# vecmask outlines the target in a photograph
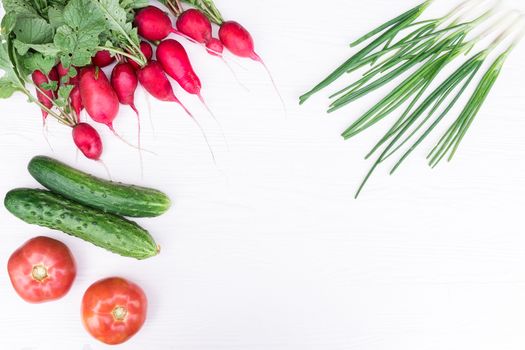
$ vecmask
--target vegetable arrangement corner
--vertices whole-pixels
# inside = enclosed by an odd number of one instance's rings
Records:
[[[214,159],[213,151],[197,118],[181,103],[169,76],[186,92],[198,98],[211,116],[215,119],[202,94],[203,86],[183,45],[168,36],[174,35],[202,47],[204,52],[223,61],[235,76],[223,54],[226,49],[236,56],[260,62],[269,73],[263,61],[255,51],[253,37],[240,23],[225,20],[212,0],[188,0],[186,10],[179,0],[160,1],[177,19],[174,27],[170,15],[161,8],[150,5],[149,0],[5,0],[1,3],[5,11],[0,30],[0,98],[6,99],[17,93],[23,94],[40,109],[45,134],[48,117],[70,128],[73,142],[86,158],[100,162],[105,168],[103,139],[92,123],[104,124],[112,134],[125,143],[141,152],[140,112],[135,103],[135,92],[140,85],[152,96],[161,101],[176,103],[199,127]],[[128,218],[156,217],[163,214],[170,208],[171,202],[167,195],[157,190],[99,179],[49,157],[37,156],[28,164],[28,172],[46,189],[20,188],[14,189],[5,194],[4,205],[9,212],[27,223],[60,231],[122,256],[141,260],[159,255],[160,247],[148,231]],[[7,266],[14,290],[25,300],[32,303],[49,302],[63,297],[72,287],[76,274],[74,255],[62,242],[46,237],[37,237],[23,244],[11,257]],[[147,302],[145,294],[138,285],[117,276],[95,282],[85,293],[82,302],[82,321],[87,331],[95,338],[107,344],[121,344],[138,332],[146,320]],[[130,107],[138,118],[137,145],[133,145],[120,136],[113,126],[122,105]],[[213,25],[218,26],[218,37],[213,36]],[[105,70],[112,70],[108,77]]]
[[[119,255],[140,260],[151,258],[160,253],[160,247],[148,231],[136,223],[124,217],[142,218],[160,216],[170,208],[171,202],[167,195],[157,190],[103,180],[82,172],[52,158],[38,155],[29,162],[28,171],[47,190],[26,188],[13,189],[6,194],[4,204],[9,212],[27,223],[61,231]],[[62,298],[71,289],[76,276],[76,265],[73,254],[65,244],[49,237],[39,236],[28,241],[12,254],[8,262],[8,273],[14,289],[21,298],[30,303],[48,302]],[[107,344],[118,344],[126,341],[139,331],[146,319],[147,299],[140,287],[125,279],[113,277],[96,282],[86,291],[82,303],[82,317],[85,328],[93,337]]]
[[[264,64],[260,56],[255,53],[253,39],[247,30],[237,22],[225,20],[212,0],[185,1],[191,7],[185,10],[179,0],[168,0],[160,2],[178,19],[174,28],[169,14],[162,9],[149,4],[148,0],[40,0],[8,0],[1,2],[6,13],[1,22],[0,43],[0,70],[4,71],[4,75],[0,80],[0,98],[8,98],[15,93],[21,93],[40,108],[45,126],[48,117],[52,117],[60,123],[73,129],[72,137],[75,145],[88,159],[99,160],[103,157],[103,141],[98,132],[81,116],[84,109],[93,122],[106,125],[115,136],[134,148],[141,150],[139,113],[134,101],[135,90],[141,84],[149,94],[162,101],[175,102],[193,119],[201,130],[207,143],[206,136],[196,118],[180,101],[168,77],[172,77],[184,91],[198,98],[215,119],[202,94],[202,84],[192,65],[185,49],[178,41],[166,38],[172,34],[201,46],[211,55],[218,57],[226,63],[223,53],[225,48],[237,57],[253,59]],[[127,105],[136,112],[138,120],[137,145],[132,145],[121,137],[113,126],[121,105]],[[110,80],[101,68],[113,65]],[[212,23],[218,26],[218,38],[213,38]]]
[[[362,69],[364,73],[344,88],[331,94],[328,113],[332,113],[373,92],[405,74],[410,74],[383,98],[357,119],[341,134],[347,140],[363,132],[400,109],[405,108],[385,135],[375,144],[367,155],[366,160],[380,151],[378,156],[356,192],[356,198],[360,194],[376,168],[395,154],[402,154],[389,173],[393,174],[406,159],[434,130],[438,124],[444,124],[444,117],[449,114],[476,77],[481,76],[480,80],[461,112],[428,155],[428,163],[433,168],[445,158],[452,160],[460,144],[481,108],[495,83],[507,57],[523,37],[525,32],[524,16],[515,10],[503,10],[497,6],[486,8],[484,3],[471,0],[465,0],[442,17],[423,20],[418,20],[433,1],[428,0],[377,27],[352,43],[351,47],[364,46],[324,79],[299,98],[299,103],[303,104],[312,96],[329,87],[335,82]],[[466,61],[436,88],[430,92],[430,85],[437,80],[444,68],[462,57],[467,57]],[[502,46],[504,50],[496,56],[485,72],[481,73],[483,64]],[[477,52],[473,51],[479,45],[487,45]],[[403,151],[402,147],[412,144]]]
[[[238,22],[225,19],[212,0],[160,0],[162,7],[153,6],[146,0],[2,0],[5,11],[0,30],[0,98],[8,98],[19,92],[35,105],[45,127],[49,117],[69,128],[73,142],[86,158],[103,163],[104,143],[94,123],[102,124],[117,138],[142,153],[140,111],[135,102],[135,92],[139,86],[156,99],[169,103],[192,120],[199,129],[215,162],[213,150],[197,117],[179,100],[179,91],[191,95],[215,118],[203,95],[204,87],[187,51],[178,40],[184,39],[201,48],[201,52],[226,63],[224,52],[257,62],[264,68],[286,111],[285,103],[248,30]],[[400,155],[389,173],[394,173],[421,143],[427,139],[464,98],[465,103],[427,156],[429,166],[434,167],[445,159],[452,159],[494,86],[507,58],[525,34],[524,16],[517,12],[484,7],[476,0],[466,0],[439,18],[421,19],[433,1],[427,0],[365,34],[349,45],[359,49],[324,79],[298,98],[303,105],[313,96],[361,70],[361,75],[330,95],[327,113],[335,112],[399,79],[398,83],[373,106],[350,124],[341,134],[344,140],[353,138],[399,111],[392,125],[366,155],[367,159],[378,154],[356,193],[357,198],[376,169],[387,160]],[[29,174],[46,189],[19,188],[8,191],[3,204],[9,212],[26,223],[60,231],[118,255],[139,260],[152,258],[160,254],[160,247],[151,233],[131,219],[159,217],[170,209],[171,201],[166,194],[156,189],[124,184],[97,178],[50,157],[36,155],[28,165]],[[12,254],[8,262],[8,273],[15,292],[27,302],[38,303],[58,300],[73,288],[77,270],[73,252],[62,242],[40,235],[26,242]],[[148,301],[140,286],[120,277],[108,277],[93,283],[84,293],[81,310],[83,326],[93,337],[106,344],[121,344],[135,335],[146,321]],[[133,110],[138,121],[136,146],[122,138],[113,125],[123,105]],[[456,62],[461,62],[452,73],[440,80],[446,69]],[[473,87],[470,97],[466,95],[469,87]]]

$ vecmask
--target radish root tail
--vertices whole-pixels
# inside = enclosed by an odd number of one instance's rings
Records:
[[[172,28],[171,32],[174,34],[178,35],[195,44],[201,44],[192,38],[181,32],[174,28]]]
[[[50,149],[52,153],[56,153],[55,152],[49,140],[48,133],[48,126],[44,118],[43,128],[42,126],[42,132],[44,139],[46,143]]]
[[[242,83],[230,64],[222,57],[221,58],[221,59],[229,70],[236,81],[246,92],[250,92],[250,91],[246,85]]]
[[[97,159],[99,160],[94,160],[102,166],[105,171],[109,181],[112,181],[112,177],[110,172],[109,169],[105,163],[102,159]]]
[[[182,102],[177,99],[178,100],[175,100],[183,109],[191,118],[194,118],[193,114],[188,110],[184,104],[182,104]]]
[[[143,90],[145,100],[146,100],[147,109],[148,111],[148,115],[150,123],[151,131],[152,129],[153,138],[156,139],[156,132],[153,120],[151,109],[151,101],[149,95],[145,92],[147,91]]]
[[[206,143],[212,158],[214,164],[217,166],[215,155],[211,146],[204,130],[202,126],[195,117],[192,116],[194,115],[190,115],[191,118],[195,124],[199,129]]]
[[[285,115],[286,117],[287,113],[287,110],[286,105],[282,96],[269,69],[265,63],[260,56],[255,53],[254,52],[251,58],[256,61],[260,63],[263,66],[267,73],[270,79],[274,89],[278,96],[282,105]]]
[[[116,132],[112,125],[108,125],[109,128],[115,137],[128,146],[134,149],[138,150],[155,155],[158,155],[154,152],[146,149],[143,149],[133,144],[126,140]]]
[[[229,151],[229,144],[225,135],[223,128],[221,124],[215,115],[209,107],[205,101],[201,94],[199,94],[197,95],[200,101],[212,117],[219,128],[220,131],[224,142],[226,146],[228,151]]]
[[[136,114],[137,122],[137,141],[139,157],[140,166],[141,178],[142,180],[144,177],[144,172],[143,157],[141,145],[141,125],[140,114],[134,103],[130,104],[130,106],[135,113]]]

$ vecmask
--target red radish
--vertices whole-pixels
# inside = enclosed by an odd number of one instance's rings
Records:
[[[140,43],[140,49],[141,51],[144,55],[148,63],[151,60],[153,56],[153,51],[152,47],[148,42],[142,41]],[[128,61],[132,66],[135,70],[137,70],[141,68],[139,64],[133,60],[132,59],[128,59]]]
[[[191,64],[185,49],[178,41],[172,39],[168,39],[161,42],[157,47],[156,56],[158,60],[167,74],[177,81],[182,88],[189,93],[197,96],[201,102],[219,125],[222,132],[222,128],[212,112],[205,102],[201,94],[201,88],[202,86],[200,80],[194,71]]]
[[[80,86],[76,85],[75,86],[70,93],[69,100],[70,100],[70,104],[72,108],[75,113],[77,120],[80,118],[80,114],[84,107],[82,103],[82,100],[79,87]]]
[[[213,159],[215,163],[215,157],[207,138],[202,127],[198,122],[182,103],[178,100],[174,93],[173,89],[161,65],[157,61],[153,60],[141,69],[137,73],[140,84],[154,97],[161,101],[174,102],[179,104],[193,120],[200,130],[207,144]]]
[[[250,58],[256,61],[261,61],[260,57],[255,53],[253,39],[249,32],[244,27],[238,23],[233,21],[226,21],[220,26],[219,33],[219,37],[224,46],[235,55],[241,57]]]
[[[105,67],[111,64],[115,61],[115,57],[110,55],[112,54],[108,51],[106,50],[103,50],[99,51],[93,56],[92,61],[93,65],[94,65],[101,68]]]
[[[214,56],[222,57],[223,47],[222,43],[218,39],[212,38],[212,25],[207,16],[197,9],[188,9],[181,14],[178,18],[176,24],[177,29],[183,34],[192,39],[196,42],[205,45],[208,53]]]
[[[49,83],[49,78],[45,74],[38,70],[37,70],[32,73],[32,80],[36,87],[36,92],[38,101],[46,108],[51,109],[53,105],[54,94],[52,90],[46,90],[41,86]],[[44,124],[47,117],[49,113],[44,109],[42,109],[42,115]]]
[[[145,56],[148,62],[153,58],[153,50],[152,45],[145,41],[141,41],[140,44],[140,49],[141,51]]]
[[[75,68],[76,72],[76,75],[74,77],[70,77],[68,83],[72,85],[78,85],[79,83],[80,78],[79,77],[79,72],[77,68]]]
[[[172,39],[168,39],[161,42],[157,47],[156,56],[158,61],[166,73],[178,82],[180,86],[190,94],[194,94],[200,97],[201,83],[193,69],[185,49],[180,43]]]
[[[135,106],[134,99],[135,92],[138,85],[138,79],[135,71],[133,67],[130,63],[119,63],[113,69],[111,77],[111,84],[117,95],[118,99],[122,104],[130,106],[136,113],[138,125],[138,145],[139,151],[141,146],[140,137],[140,122],[139,113]]]
[[[60,77],[58,71],[56,67],[53,67],[50,71],[48,75],[49,80],[57,83],[54,92],[55,93],[57,92],[59,87],[60,81]]]
[[[119,100],[109,81],[103,71],[93,66],[83,68],[80,74],[80,80],[79,85],[82,102],[87,112],[93,120],[106,125],[114,132],[113,122],[118,113],[119,107]]]
[[[285,104],[283,99],[267,66],[258,54],[254,50],[254,44],[253,39],[249,32],[240,24],[234,21],[226,21],[221,24],[219,31],[219,37],[223,45],[232,53],[237,56],[245,58],[249,58],[262,64],[268,74],[276,92],[278,94],[284,109],[286,110]]]
[[[69,98],[69,102],[72,109],[75,113],[75,117],[78,119],[83,108],[83,106],[78,85],[78,71],[74,78],[69,77],[69,73],[72,67],[76,70],[76,68],[72,66],[69,68],[64,67],[61,62],[55,67],[61,82],[70,85],[74,85],[74,86],[70,93]]]
[[[153,60],[150,63],[138,71],[137,74],[139,81],[144,88],[154,97],[162,101],[174,102],[180,104],[185,111],[191,116],[191,114],[182,103],[178,100],[173,91],[173,89],[161,65],[157,61]]]
[[[59,64],[56,66],[59,77],[62,78],[66,76],[68,76],[69,72],[69,68],[65,68],[60,61]]]
[[[141,167],[141,172],[143,172],[143,165],[141,149],[141,132],[139,112],[135,106],[134,99],[135,92],[138,85],[138,80],[134,67],[129,63],[119,63],[113,69],[111,77],[111,84],[115,91],[120,102],[125,105],[129,105],[135,112],[137,117],[137,131],[138,145]]]
[[[171,20],[167,13],[154,6],[148,6],[138,11],[138,12],[135,16],[135,25],[137,26],[139,35],[148,40],[153,41],[157,41],[162,40],[167,37],[171,33],[180,33],[172,27]]]
[[[116,93],[119,100],[121,104],[128,105],[138,114],[137,110],[134,103],[134,97],[135,91],[138,85],[138,80],[135,71],[130,63],[118,63],[114,68],[112,72],[111,79],[111,84]]]
[[[103,71],[97,67],[89,66],[81,70],[79,87],[83,105],[87,112],[94,121],[108,126],[115,136],[130,147],[139,148],[131,144],[117,134],[113,126],[113,122],[117,115],[119,110],[119,100],[117,95]]]
[[[75,144],[82,153],[89,159],[95,160],[99,160],[102,154],[103,150],[103,145],[99,133],[90,125],[86,123],[78,123],[73,129],[72,133],[73,139]]]
[[[211,38],[212,34],[212,26],[210,21],[207,16],[200,11],[196,9],[188,9],[181,14],[178,18],[176,22],[176,26],[179,31],[197,42],[202,44],[206,44]]]
[[[73,67],[77,73],[74,77],[69,77],[65,83],[74,85],[78,83],[78,70],[77,68],[72,66],[70,68],[66,68],[61,64],[63,63],[59,63],[56,67],[57,69],[58,75],[60,79],[61,80],[69,75],[69,72]]]
[[[215,38],[212,38],[207,42],[206,47],[208,53],[214,56],[221,57],[224,49],[224,46],[220,40]]]

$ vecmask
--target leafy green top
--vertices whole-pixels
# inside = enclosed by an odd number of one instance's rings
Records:
[[[147,0],[2,0],[5,14],[1,22],[0,69],[5,73],[0,80],[0,98],[6,98],[19,91],[27,95],[30,101],[38,103],[38,101],[25,87],[30,81],[29,76],[38,69],[46,75],[60,61],[64,67],[74,66],[81,67],[90,64],[92,56],[99,50],[107,50],[116,55],[122,55],[132,58],[140,64],[146,64],[145,58],[140,50],[140,41],[136,30],[132,25],[135,10],[148,5]],[[67,107],[67,100],[72,87],[60,86],[53,107]],[[60,109],[57,117],[65,112]]]

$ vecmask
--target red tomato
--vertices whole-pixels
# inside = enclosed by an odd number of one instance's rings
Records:
[[[9,259],[8,264],[8,271],[11,282],[17,293],[25,300],[32,303],[38,303],[58,299],[62,297],[69,291],[76,276],[76,267],[74,259],[70,251],[66,245],[59,241],[48,237],[37,237],[28,241],[14,252]]]
[[[83,323],[88,332],[95,338],[104,343],[112,345],[123,343],[129,339],[138,332],[146,320],[147,308],[147,299],[142,289],[137,285],[122,278],[114,277],[101,280],[91,285],[85,293],[82,302],[82,317]]]

